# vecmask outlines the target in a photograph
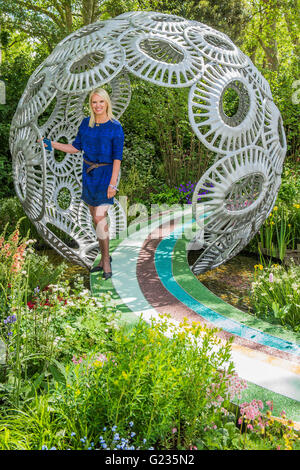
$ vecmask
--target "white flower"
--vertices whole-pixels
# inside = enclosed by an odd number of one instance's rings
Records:
[[[85,289],[78,294],[81,296],[89,296],[89,292],[88,289]]]
[[[56,337],[53,341],[53,344],[56,345],[59,343],[60,339],[58,336],[57,339]]]
[[[61,288],[60,286],[51,284],[48,286],[52,291],[53,292],[59,292]]]
[[[30,239],[26,241],[25,244],[26,245],[30,245],[28,244],[32,243],[36,242],[36,239]]]

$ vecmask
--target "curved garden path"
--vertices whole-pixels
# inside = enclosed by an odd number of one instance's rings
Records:
[[[190,209],[183,214],[167,212],[151,218],[151,221],[129,226],[128,232],[118,239],[110,242],[112,258],[113,277],[107,281],[103,281],[98,273],[91,274],[90,281],[92,294],[96,296],[103,291],[110,291],[117,302],[125,322],[136,322],[141,315],[146,322],[152,317],[157,318],[160,313],[170,314],[173,323],[180,322],[185,318],[191,321],[195,321],[220,329],[218,335],[225,339],[233,337],[232,356],[236,371],[241,378],[247,381],[248,388],[243,392],[242,401],[250,401],[255,398],[264,401],[273,400],[274,406],[273,415],[279,417],[282,410],[286,411],[287,417],[294,420],[296,427],[300,427],[300,335],[269,324],[241,311],[225,302],[207,289],[192,273],[187,262],[186,250],[188,242],[187,237],[194,226]]]

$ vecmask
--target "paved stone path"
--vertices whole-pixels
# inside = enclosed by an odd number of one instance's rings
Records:
[[[223,301],[201,284],[191,271],[187,262],[187,236],[195,227],[189,210],[184,213],[165,213],[151,219],[151,222],[129,227],[129,233],[117,240],[111,240],[113,278],[104,282],[99,274],[91,274],[91,291],[94,296],[103,291],[110,291],[117,301],[124,321],[132,323],[137,321],[141,315],[145,321],[150,321],[150,317],[156,318],[163,312],[171,315],[173,323],[180,322],[185,318],[191,321],[197,321],[211,327],[220,327],[219,336],[224,339],[233,338],[232,357],[237,374],[247,381],[248,388],[243,392],[242,401],[250,401],[254,398],[264,401],[273,400],[274,406],[273,416],[280,416],[280,411],[285,410],[288,418],[292,418],[300,429],[300,335],[269,324],[239,310]]]

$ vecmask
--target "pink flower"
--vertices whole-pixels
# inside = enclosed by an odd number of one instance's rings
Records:
[[[236,395],[240,400],[241,396],[241,392],[245,389],[247,388],[247,384],[245,380],[241,379],[236,375],[238,374],[228,374],[225,379],[227,381],[226,386],[227,384],[227,394],[229,395],[229,399],[232,400]]]
[[[97,355],[96,360],[104,363],[105,362],[108,360],[106,356],[104,354],[100,353],[101,354]]]
[[[229,414],[228,410],[222,407],[221,410],[221,411],[225,416],[229,415]]]
[[[253,427],[250,423],[249,425],[248,423],[247,428],[252,431],[253,429]]]
[[[73,355],[72,361],[74,364],[78,364],[82,362],[82,357],[81,357],[77,360],[75,355]]]
[[[270,410],[272,411],[273,409],[273,401],[267,401],[266,403]]]
[[[173,428],[172,429],[172,434],[175,434],[177,432],[177,428],[175,427]]]
[[[259,408],[263,407],[263,403],[259,400],[255,400],[255,399],[250,403],[242,403],[241,408],[241,415],[247,417],[245,418],[251,421],[260,416],[260,412]]]
[[[271,282],[271,284],[274,280],[273,274],[271,273],[270,272],[269,278],[269,282]]]

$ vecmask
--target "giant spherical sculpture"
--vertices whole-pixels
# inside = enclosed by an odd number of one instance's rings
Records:
[[[60,42],[49,56],[31,76],[19,103],[11,125],[10,145],[13,161],[13,174],[15,189],[26,213],[46,241],[62,255],[78,264],[90,268],[98,252],[98,243],[87,205],[80,199],[82,162],[81,154],[67,154],[61,161],[54,151],[48,152],[36,141],[43,136],[58,141],[63,138],[69,143],[73,141],[84,114],[83,107],[90,90],[110,84],[114,115],[119,118],[130,103],[130,74],[159,86],[174,88],[189,87],[189,118],[192,129],[208,150],[215,153],[215,162],[205,173],[196,186],[193,198],[193,211],[196,218],[198,205],[203,205],[205,209],[204,240],[203,251],[192,267],[194,273],[204,272],[225,262],[246,246],[272,210],[280,184],[280,177],[286,150],[286,141],[280,112],[274,103],[268,83],[252,63],[226,35],[206,25],[176,16],[154,12],[130,12],[109,20],[88,25],[73,33]],[[110,236],[126,228],[125,213],[115,197],[115,204],[109,210]],[[234,115],[227,115],[223,104],[224,96],[230,89],[238,96],[238,107]],[[61,239],[56,229],[65,234],[74,242],[69,245]],[[68,206],[59,203],[62,192],[68,193]],[[50,105],[54,111],[42,124],[43,114]]]

